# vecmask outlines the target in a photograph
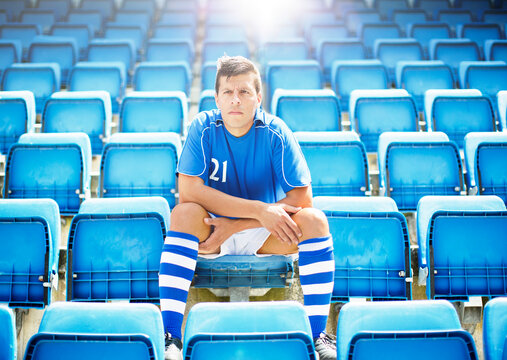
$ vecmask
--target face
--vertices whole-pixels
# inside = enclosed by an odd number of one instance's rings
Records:
[[[256,109],[260,106],[262,98],[261,93],[257,93],[255,87],[255,73],[247,73],[228,78],[222,76],[219,81],[219,90],[215,97],[216,104],[221,111],[225,127],[231,134],[237,137],[243,136],[248,132],[252,125]]]

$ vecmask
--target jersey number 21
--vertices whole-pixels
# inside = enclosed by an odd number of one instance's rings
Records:
[[[213,164],[213,170],[210,176],[210,179],[214,181],[220,181],[220,179],[217,175],[220,169],[220,165],[218,160],[214,158],[211,159],[211,160]],[[222,162],[222,177],[221,182],[226,182],[227,166],[227,161]]]

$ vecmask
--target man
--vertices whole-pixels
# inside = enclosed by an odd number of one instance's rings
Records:
[[[280,119],[266,113],[260,109],[262,97],[260,76],[256,66],[244,57],[223,57],[218,60],[214,97],[219,110],[199,113],[191,124],[178,166],[180,202],[171,212],[171,224],[163,249],[159,279],[162,313],[166,335],[166,360],[181,359],[181,328],[189,287],[194,274],[197,254],[241,255],[256,254],[291,254],[299,251],[299,267],[306,311],[309,317],[316,349],[321,360],[336,359],[336,346],[325,331],[333,285],[334,263],[332,244],[326,217],[320,210],[313,209],[309,170],[298,144],[290,130]]]

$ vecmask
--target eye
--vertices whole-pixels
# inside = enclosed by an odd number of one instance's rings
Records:
[[[244,94],[249,94],[249,91],[247,90],[241,90],[241,93]]]
[[[233,92],[230,90],[226,90],[222,93],[226,94],[230,94]]]

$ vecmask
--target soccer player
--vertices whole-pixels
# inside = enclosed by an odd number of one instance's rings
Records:
[[[322,212],[312,207],[312,198],[310,173],[300,148],[293,134],[282,120],[265,112],[260,108],[262,97],[259,71],[252,62],[245,58],[224,56],[218,60],[215,87],[215,98],[218,109],[200,113],[192,121],[178,166],[179,202],[171,212],[171,223],[162,252],[159,279],[162,315],[166,334],[165,360],[182,359],[181,329],[189,288],[194,274],[197,254],[240,255],[265,254],[291,254],[299,252],[299,271],[306,311],[310,321],[316,350],[321,360],[336,359],[336,344],[325,331],[333,285],[334,263],[332,242],[326,217]]]

